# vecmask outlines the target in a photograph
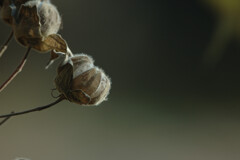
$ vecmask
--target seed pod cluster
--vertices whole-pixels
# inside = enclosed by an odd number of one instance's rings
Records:
[[[58,74],[55,80],[55,84],[58,91],[65,96],[65,98],[72,102],[83,105],[97,105],[104,101],[109,93],[110,88],[111,84],[110,78],[105,74],[103,70],[93,65],[93,59],[87,55],[83,54],[77,54],[72,57],[70,57],[67,63],[59,66],[58,70]]]
[[[111,86],[111,79],[105,74],[103,70],[94,65],[94,61],[90,56],[83,54],[79,54],[73,55],[64,39],[57,33],[61,25],[61,18],[57,9],[49,0],[0,0],[0,14],[3,21],[10,25],[13,31],[11,37],[14,35],[17,41],[22,45],[28,47],[28,51],[21,64],[25,65],[26,58],[31,48],[32,48],[40,52],[44,52],[51,51],[51,57],[47,67],[48,67],[60,56],[64,55],[65,59],[62,64],[58,68],[58,73],[55,79],[55,83],[56,89],[60,92],[61,96],[70,101],[82,105],[97,105],[107,99]],[[0,57],[6,49],[6,44],[1,51],[0,48]]]

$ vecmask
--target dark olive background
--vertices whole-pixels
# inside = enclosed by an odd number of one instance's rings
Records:
[[[59,9],[63,19],[63,29],[59,32],[66,40],[74,53],[87,53],[95,59],[95,64],[105,70],[112,80],[112,87],[109,100],[98,106],[84,107],[65,101],[47,110],[12,118],[0,128],[0,160],[12,160],[17,157],[26,157],[32,160],[75,160],[79,159],[88,160],[161,160],[238,160],[240,156],[239,98],[240,80],[239,71],[240,67],[239,42],[233,38],[224,51],[223,57],[215,68],[207,68],[203,63],[203,55],[217,25],[217,20],[214,13],[201,3],[196,1],[140,0],[100,0],[61,1],[51,0]],[[24,69],[4,91],[0,93],[0,113],[4,114],[13,111],[19,111],[50,103],[55,100],[51,96],[51,89],[55,87],[53,82],[59,61],[47,70],[43,69],[49,58],[49,53],[42,54],[32,51]],[[4,81],[18,64],[26,49],[22,47],[13,40],[5,54],[0,60],[0,82]],[[4,42],[11,28],[0,22],[0,43]]]

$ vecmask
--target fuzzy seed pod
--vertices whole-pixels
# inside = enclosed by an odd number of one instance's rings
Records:
[[[67,63],[62,65],[58,69],[58,74],[55,80],[55,84],[58,91],[65,96],[65,98],[72,102],[83,105],[97,105],[104,101],[109,93],[111,85],[111,82],[108,76],[106,76],[106,75],[102,69],[100,69],[93,64],[93,59],[87,55],[83,54],[78,54],[71,57],[70,57]]]
[[[15,36],[15,37],[19,43],[25,46],[31,47],[41,52],[45,52],[53,49],[49,43],[55,43],[52,39],[48,39],[50,35],[55,35],[58,31],[61,25],[61,18],[58,11],[55,6],[50,3],[47,1],[32,0],[25,3],[21,5],[17,18],[13,20],[13,28]]]

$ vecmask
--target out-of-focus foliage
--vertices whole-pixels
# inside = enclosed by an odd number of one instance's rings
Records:
[[[221,58],[225,48],[228,44],[231,39],[234,38],[240,38],[240,1],[238,0],[204,0],[204,3],[211,9],[216,13],[218,20],[218,24],[217,26],[214,34],[208,48],[207,49],[205,58],[206,62],[207,63],[211,65],[216,65],[216,64]]]
[[[206,0],[204,1],[210,5],[208,6],[210,6],[221,14],[224,15],[228,15],[232,16],[235,15],[239,15],[240,13],[240,1],[238,0]]]

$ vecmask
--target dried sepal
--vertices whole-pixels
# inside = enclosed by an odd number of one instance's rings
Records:
[[[58,91],[64,95],[65,97],[69,97],[66,95],[68,95],[70,90],[68,89],[71,88],[72,78],[73,71],[72,66],[71,64],[67,63],[66,65],[62,66],[61,65],[58,69],[58,75],[55,80],[55,83]]]
[[[72,57],[70,57],[68,63],[59,67],[58,70],[58,74],[55,80],[55,84],[58,91],[65,96],[65,98],[72,102],[83,105],[97,105],[101,103],[102,101],[106,100],[106,98],[109,92],[111,86],[111,82],[109,77],[105,74],[103,70],[98,68],[99,67],[94,66],[92,58],[86,55],[82,54],[79,54]]]
[[[65,40],[58,34],[52,34],[47,37],[42,41],[36,45],[33,45],[32,47],[37,50],[41,52],[46,52],[54,49],[55,50],[58,52],[61,52],[66,53],[67,51],[67,45]]]
[[[68,51],[69,49],[67,43],[61,36],[62,35],[56,34],[52,35],[51,35],[46,38],[43,44],[45,45],[45,48],[52,49],[50,55],[51,55],[50,59],[47,64],[45,68],[46,69],[47,69],[53,64],[55,60],[59,58],[59,56],[63,55],[66,59],[68,56]]]
[[[45,68],[46,69],[48,69],[55,61],[56,60],[61,56],[64,56],[66,59],[66,55],[67,56],[65,52],[57,52],[56,50],[52,50],[50,53],[50,58]]]
[[[40,29],[41,24],[40,23],[40,19],[37,13],[37,6],[27,7],[29,6],[22,5],[20,9],[20,10],[18,18],[13,27],[15,36],[18,41],[19,42],[23,45],[25,46],[29,46],[33,48],[34,45],[38,45],[42,40],[43,38]]]

